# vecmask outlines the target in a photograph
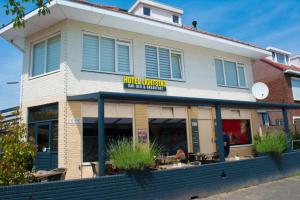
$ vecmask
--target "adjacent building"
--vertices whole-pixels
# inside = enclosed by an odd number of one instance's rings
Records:
[[[90,3],[84,1],[54,0],[49,6],[51,14],[44,16],[39,16],[36,10],[24,16],[27,22],[25,29],[16,29],[10,24],[0,29],[0,35],[24,53],[21,83],[20,106],[23,120],[28,126],[28,137],[34,138],[38,146],[37,164],[39,169],[47,169],[59,166],[68,168],[67,178],[92,177],[92,169],[90,163],[98,160],[98,133],[97,129],[98,103],[93,101],[71,101],[72,97],[102,92],[156,95],[246,101],[256,102],[250,91],[254,81],[252,70],[255,61],[271,55],[267,50],[239,41],[200,30],[195,26],[191,27],[182,24],[183,9],[148,0],[138,0],[128,11],[119,8]],[[215,115],[214,108],[206,105],[200,106],[190,106],[169,102],[155,103],[150,101],[143,103],[132,101],[105,101],[105,126],[106,144],[121,137],[131,138],[135,141],[150,143],[154,139],[162,146],[165,154],[174,154],[179,146],[183,146],[189,152],[211,154],[216,151],[215,137]],[[259,121],[256,110],[223,108],[222,113],[224,131],[232,135],[232,148],[231,155],[251,155],[254,134],[258,133]]]
[[[255,82],[262,82],[266,83],[269,88],[269,94],[267,98],[262,101],[268,102],[281,103],[296,104],[300,103],[300,74],[299,55],[291,56],[291,53],[274,47],[269,47],[267,48],[271,53],[272,55],[266,58],[261,59],[254,64],[253,70],[254,78]],[[283,125],[283,117],[281,111],[269,110],[265,118],[266,123],[267,123],[271,126]],[[299,110],[291,110],[289,113],[289,121],[294,124],[300,120],[300,114]]]

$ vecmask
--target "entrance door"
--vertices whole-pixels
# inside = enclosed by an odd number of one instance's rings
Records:
[[[57,146],[57,134],[54,133],[58,131],[53,131],[54,125],[53,127],[53,122],[44,122],[42,123],[37,123],[36,122],[34,131],[35,133],[35,139],[37,146],[37,154],[35,160],[35,166],[40,170],[47,170],[55,168],[57,168],[58,163]]]
[[[207,154],[211,154],[216,151],[216,149],[214,139],[214,132],[213,127],[212,120],[208,119],[202,119],[198,120],[199,133],[201,145],[200,146],[200,152],[203,153]]]

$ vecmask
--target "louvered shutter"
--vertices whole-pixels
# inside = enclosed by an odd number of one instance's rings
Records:
[[[83,38],[83,69],[92,70],[99,70],[99,38],[96,36],[88,35],[84,35]]]
[[[159,49],[159,60],[160,74],[160,78],[164,78],[169,79],[171,78],[170,61],[170,53],[168,49],[160,48]]]
[[[59,69],[60,61],[60,35],[55,37],[54,37],[48,40],[47,45],[47,65],[46,72],[49,72],[54,71]]]
[[[106,38],[102,37],[101,40],[101,71],[110,72],[115,72],[115,41],[114,39]]]
[[[117,46],[118,48],[118,72],[127,73],[131,72],[130,71],[129,53],[129,46],[127,45],[118,44]]]
[[[146,69],[146,76],[153,77],[158,77],[158,70],[157,53],[157,49],[156,47],[148,46],[149,45],[145,46],[145,51]]]

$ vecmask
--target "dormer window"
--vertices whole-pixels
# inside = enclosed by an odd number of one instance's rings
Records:
[[[279,63],[286,64],[285,59],[285,55],[280,53],[276,53],[277,55],[277,62]]]
[[[173,15],[173,23],[177,23],[178,25],[179,21],[179,16],[175,15]]]
[[[143,14],[146,16],[150,16],[150,13],[151,11],[149,7],[145,7],[144,5],[143,10]]]

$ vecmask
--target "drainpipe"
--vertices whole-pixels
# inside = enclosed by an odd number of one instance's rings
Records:
[[[222,121],[221,108],[222,107],[218,104],[215,105],[216,121],[216,126],[217,140],[216,145],[217,143],[217,149],[220,157],[220,161],[223,162],[225,161],[224,145],[223,134]]]
[[[287,139],[287,150],[288,152],[292,152],[291,134],[289,126],[288,115],[288,110],[286,108],[282,108],[283,117],[284,121],[284,129]]]
[[[105,176],[105,137],[104,118],[104,100],[103,96],[99,93],[98,100],[98,150],[99,174],[98,176]]]

